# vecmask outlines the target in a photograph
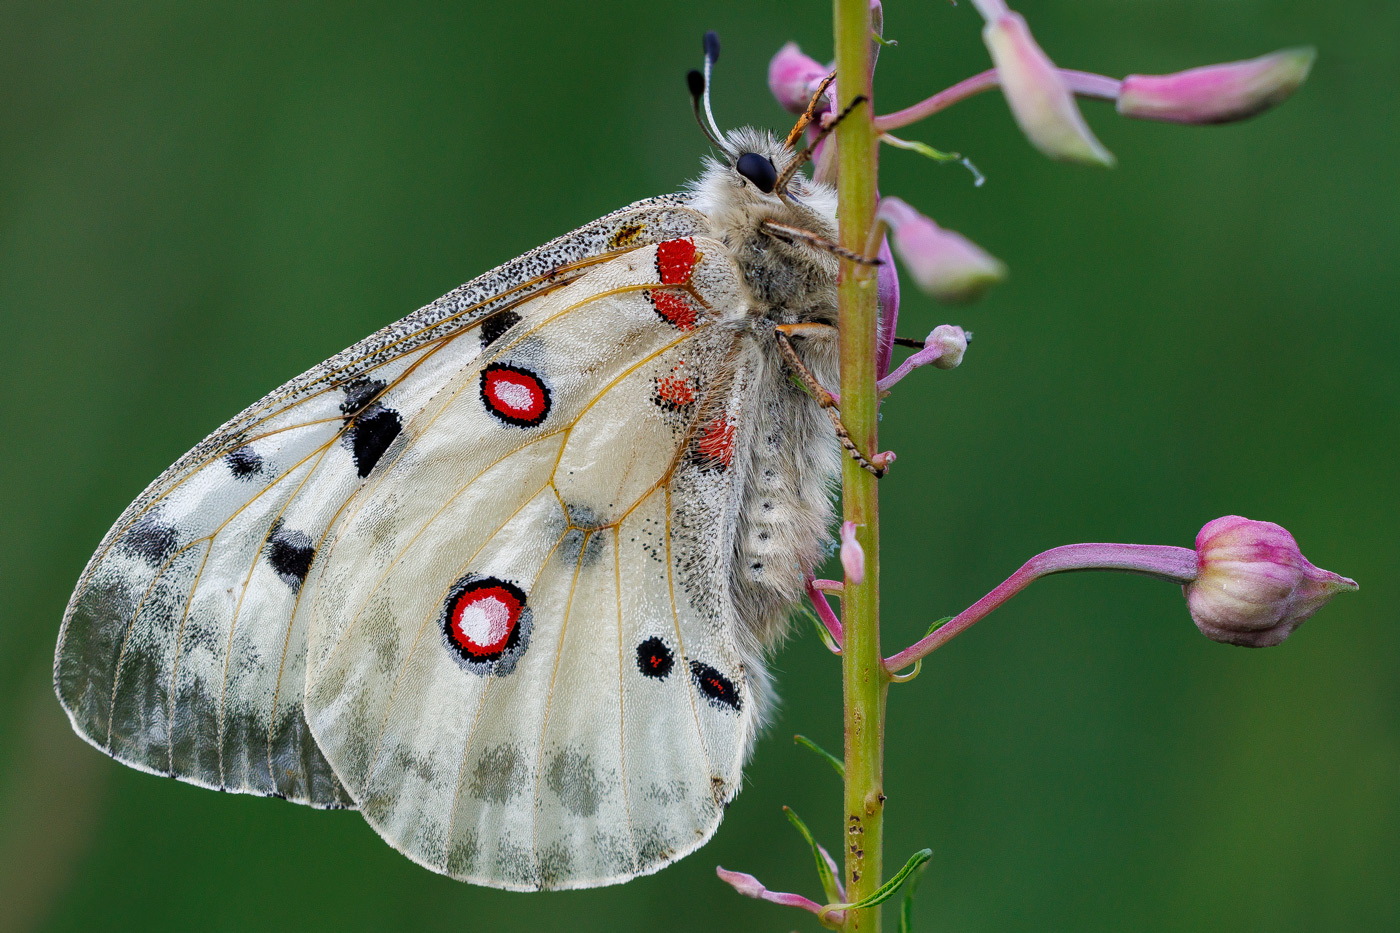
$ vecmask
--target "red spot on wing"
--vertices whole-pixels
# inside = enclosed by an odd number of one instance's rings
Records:
[[[484,403],[495,416],[508,423],[520,426],[532,426],[540,424],[547,415],[550,407],[550,393],[542,381],[533,373],[523,368],[502,364],[490,364],[482,372],[481,394]]]
[[[675,292],[656,290],[651,292],[651,297],[656,310],[661,317],[680,330],[687,331],[694,328],[697,318],[696,311],[684,295]]]
[[[670,285],[681,284],[688,280],[695,264],[696,252],[693,240],[688,238],[663,241],[657,246],[656,259],[657,270],[662,284]]]
[[[732,422],[725,416],[721,415],[704,426],[697,437],[694,447],[696,455],[702,466],[727,470],[733,458],[736,429]]]
[[[688,282],[696,262],[696,250],[692,239],[685,238],[664,241],[657,245],[656,260],[657,273],[662,285],[680,285]],[[658,314],[678,329],[689,330],[695,326],[697,315],[695,309],[682,293],[658,288],[650,294]]]
[[[658,378],[656,386],[656,401],[662,407],[671,410],[676,410],[689,405],[695,401],[696,395],[696,388],[691,380],[683,376],[674,375]]]

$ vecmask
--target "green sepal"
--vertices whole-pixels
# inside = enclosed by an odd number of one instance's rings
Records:
[[[809,829],[790,807],[784,806],[784,811],[788,819],[810,846],[817,868],[817,872],[824,892],[829,902],[835,902],[840,896],[840,891],[830,868],[819,847]]]
[[[826,760],[844,781],[845,774],[844,763],[838,758],[825,750],[810,739],[800,734],[794,736],[795,743],[806,747]]]

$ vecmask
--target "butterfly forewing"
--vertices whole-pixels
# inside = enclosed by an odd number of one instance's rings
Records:
[[[78,732],[104,751],[136,767],[223,789],[281,796],[322,807],[355,805],[306,728],[302,710],[306,648],[304,585],[333,523],[369,477],[403,446],[403,428],[490,346],[511,331],[533,303],[586,273],[589,268],[642,245],[703,230],[705,224],[677,197],[635,204],[544,246],[469,283],[286,384],[223,426],[164,473],[118,520],[85,570],[65,616],[55,662],[55,687]],[[507,372],[495,390],[504,401],[525,399]]]
[[[739,487],[729,463],[744,443],[742,398],[751,362],[742,318],[747,292],[722,243],[695,237],[630,251],[528,305],[509,335],[454,377],[404,428],[402,445],[344,511],[308,578],[298,615],[310,614],[306,715],[322,749],[377,831],[416,861],[458,878],[509,888],[586,887],[654,871],[707,840],[734,791],[754,721],[727,588]],[[686,509],[672,500],[683,489]]]

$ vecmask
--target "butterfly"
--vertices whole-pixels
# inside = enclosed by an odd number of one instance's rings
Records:
[[[635,202],[484,274],[281,386],[216,430],[163,473],[119,517],[84,570],[64,616],[55,659],[55,689],[78,734],[130,767],[225,791],[274,796],[319,808],[356,808],[386,841],[420,865],[461,880],[514,890],[602,886],[656,871],[704,844],[716,830],[772,700],[765,659],[829,538],[841,440],[811,383],[832,385],[837,374],[835,192],[796,173],[812,152],[751,128],[721,134],[709,109],[708,80],[718,46],[707,39],[706,72],[690,75],[697,119],[720,153],[685,193]]]

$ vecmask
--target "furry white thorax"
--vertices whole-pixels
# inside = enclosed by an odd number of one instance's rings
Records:
[[[747,318],[759,375],[753,390],[754,415],[738,531],[735,540],[731,589],[742,620],[747,624],[745,668],[761,719],[772,710],[772,693],[762,655],[783,640],[792,606],[804,597],[802,576],[820,564],[831,536],[833,491],[840,470],[840,451],[832,426],[813,398],[793,381],[774,337],[773,324],[800,323],[835,324],[837,260],[831,253],[803,242],[778,239],[760,228],[765,219],[800,228],[832,241],[836,238],[836,190],[795,174],[786,198],[764,193],[727,163],[709,159],[693,187],[693,206],[709,218],[713,236],[726,244],[752,295]],[[823,386],[834,387],[838,381],[839,351],[834,326],[816,335],[795,340],[796,350]],[[767,132],[743,128],[727,134],[727,141],[740,153],[752,152],[767,157],[780,173],[794,154]]]

